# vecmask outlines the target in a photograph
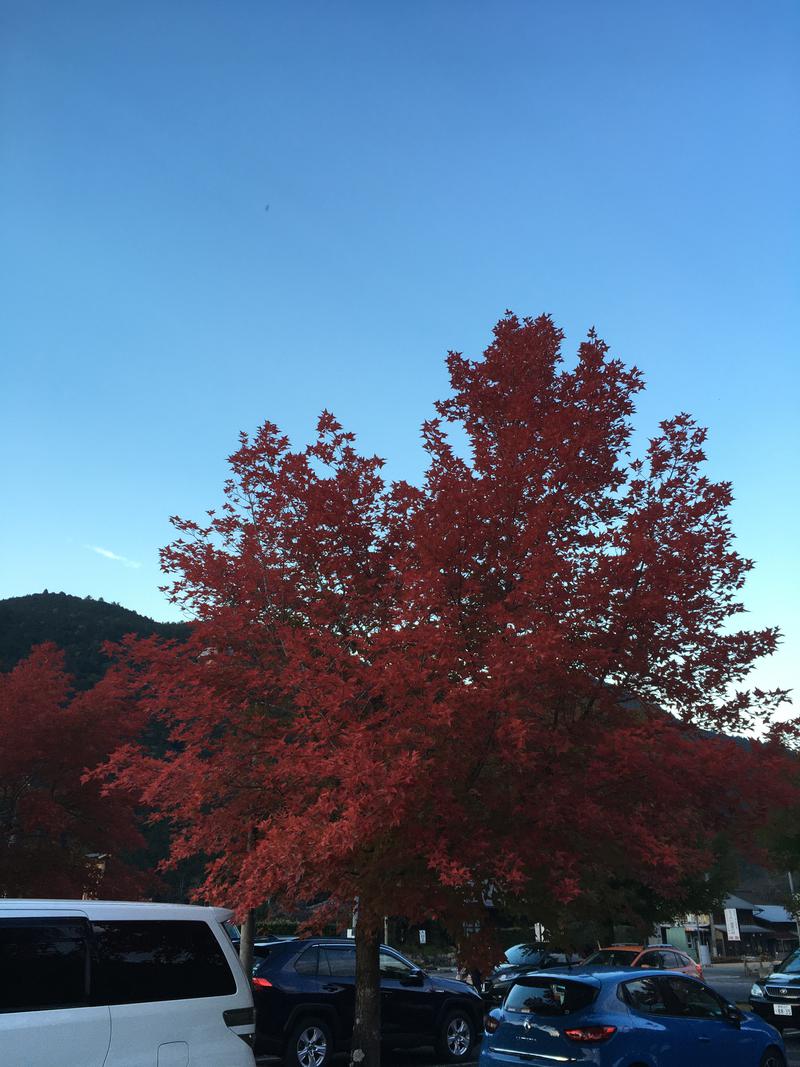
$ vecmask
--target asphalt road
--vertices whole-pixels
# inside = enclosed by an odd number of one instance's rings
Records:
[[[705,968],[704,978],[707,984],[720,994],[730,1001],[743,1005],[747,1003],[751,987],[757,976],[753,974],[744,975],[741,963],[734,965],[717,965]]]
[[[452,1067],[452,1065],[438,1064],[433,1051],[420,1049],[401,1053],[394,1053],[384,1056],[382,1060],[382,1067]],[[788,1067],[800,1067],[800,1031],[785,1037],[788,1060]],[[469,1062],[474,1066],[477,1060],[473,1060]],[[715,1067],[723,1067],[723,1065],[715,1065]]]
[[[382,1067],[452,1067],[452,1065],[440,1064],[432,1049],[422,1049],[408,1050],[385,1053],[382,1058]],[[788,1067],[800,1067],[800,1030],[785,1035]],[[257,1061],[260,1067],[279,1067],[282,1061],[273,1057],[260,1057]],[[342,1056],[335,1059],[336,1067],[346,1067],[347,1061],[346,1057]],[[476,1058],[464,1062],[464,1067],[473,1067],[478,1062]]]

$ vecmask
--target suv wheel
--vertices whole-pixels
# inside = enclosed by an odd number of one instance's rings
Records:
[[[323,1020],[316,1018],[306,1018],[295,1026],[288,1039],[284,1061],[285,1067],[327,1067],[330,1060],[332,1049],[332,1034],[329,1025]]]
[[[475,1024],[467,1011],[462,1009],[454,1009],[446,1014],[441,1025],[436,1047],[437,1052],[442,1059],[447,1062],[457,1062],[467,1059],[469,1053],[475,1042]]]

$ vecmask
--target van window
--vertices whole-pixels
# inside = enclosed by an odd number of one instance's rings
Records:
[[[92,984],[93,1003],[112,1004],[161,1001],[230,995],[236,992],[236,983],[220,945],[205,922],[192,921],[104,921],[94,923],[95,955]]]
[[[2,918],[0,922],[0,1012],[44,1010],[88,1005],[89,958],[88,953],[88,922],[79,918]]]

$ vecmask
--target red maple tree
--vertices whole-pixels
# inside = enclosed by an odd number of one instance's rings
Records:
[[[520,320],[508,312],[481,360],[448,356],[452,393],[422,430],[429,465],[422,485],[383,481],[381,459],[359,455],[352,436],[324,412],[314,442],[298,452],[271,422],[239,441],[221,509],[202,523],[174,518],[180,537],[161,554],[173,601],[197,619],[191,640],[179,647],[154,640],[127,643],[117,683],[166,724],[172,747],[166,761],[150,758],[134,745],[119,751],[106,771],[177,827],[172,858],[204,853],[210,859],[200,895],[248,907],[324,900],[319,920],[359,903],[357,934],[357,1025],[353,1043],[372,1065],[378,1057],[377,951],[383,915],[439,916],[457,936],[485,914],[482,896],[548,918],[601,899],[606,887],[636,883],[675,903],[685,900],[687,882],[710,865],[714,837],[735,825],[739,841],[749,841],[774,806],[795,802],[795,775],[785,767],[788,726],[772,719],[785,694],[741,688],[752,661],[775,650],[778,631],[732,629],[749,563],[735,552],[728,515],[732,488],[704,474],[703,431],[685,414],[663,423],[641,458],[631,458],[631,418],[642,381],[592,331],[571,367],[561,363],[562,334],[548,317]],[[763,737],[758,745],[740,745],[714,732],[745,733],[756,727]],[[456,450],[448,430],[455,424],[466,434],[467,449]],[[486,951],[479,936],[465,952]]]
[[[140,895],[157,883],[125,860],[125,854],[145,844],[136,824],[133,798],[120,793],[104,798],[100,782],[83,782],[84,772],[107,758],[126,736],[115,691],[101,682],[93,690],[73,695],[71,679],[64,669],[64,654],[49,642],[35,647],[12,671],[0,675],[0,894],[11,897],[63,897]]]

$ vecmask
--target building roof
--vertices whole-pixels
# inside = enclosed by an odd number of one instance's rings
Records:
[[[784,907],[777,905],[757,905],[753,904],[753,915],[759,922],[776,923],[794,923],[793,917]]]
[[[725,909],[750,910],[753,908],[753,904],[736,895],[731,895],[726,897],[723,906]]]

